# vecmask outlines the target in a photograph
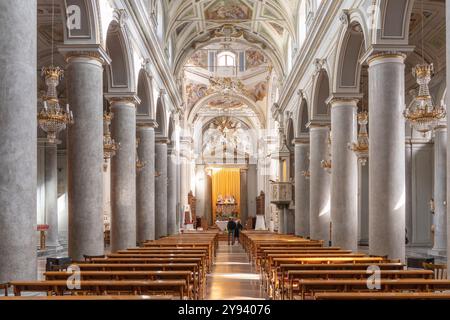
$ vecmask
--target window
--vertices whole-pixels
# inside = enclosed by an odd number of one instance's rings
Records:
[[[219,53],[217,57],[217,63],[219,67],[235,67],[236,65],[236,55],[233,53],[228,51],[224,51],[224,52]]]

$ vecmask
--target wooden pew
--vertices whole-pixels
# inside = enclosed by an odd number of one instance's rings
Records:
[[[205,285],[202,281],[198,263],[146,263],[142,264],[124,263],[121,264],[117,263],[79,263],[76,265],[80,268],[81,272],[88,271],[110,271],[114,272],[119,271],[188,271],[192,273],[193,277],[193,284],[196,289],[196,295],[199,299],[203,297]]]
[[[336,293],[329,292],[325,293],[317,293],[313,296],[315,300],[450,300],[450,293],[432,292],[417,292],[413,293],[393,292],[370,292],[352,293],[343,292]]]
[[[109,254],[107,256],[108,259],[112,258],[117,259],[115,258],[122,259],[130,259],[153,258],[164,258],[168,257],[183,258],[201,258],[201,267],[207,269],[204,271],[210,271],[211,267],[210,261],[205,253],[194,253],[174,252],[176,253],[170,252],[164,252],[162,251],[157,253],[131,253]]]
[[[6,296],[8,296],[8,293],[9,283],[0,283],[0,290],[4,290],[5,297]]]
[[[68,295],[64,296],[10,296],[4,297],[0,296],[0,301],[4,300],[13,301],[17,300],[22,301],[26,300],[53,301],[75,301],[106,300],[172,300],[173,297],[165,295],[158,295],[160,296],[152,295],[87,295],[82,296],[80,295]]]
[[[301,280],[313,279],[330,280],[344,279],[357,280],[366,280],[373,274],[368,272],[365,270],[289,270],[287,273],[287,282],[288,284],[287,289],[288,297],[292,300],[295,293],[295,288],[299,289],[298,282]],[[426,270],[380,270],[380,279],[433,279],[433,272]],[[283,300],[285,297],[284,282],[283,281],[281,296]]]
[[[366,272],[367,269],[372,266],[377,266],[381,270],[385,270],[400,271],[405,269],[405,265],[401,263],[389,263],[384,262],[380,263],[363,263],[351,264],[347,263],[339,264],[336,263],[332,264],[279,264],[277,276],[278,278],[277,284],[279,285],[274,289],[276,290],[280,289],[284,293],[284,282],[280,279],[284,279],[287,283],[287,272],[296,270],[301,271],[309,271],[307,270],[318,271],[322,270],[326,271],[347,270],[358,270]],[[279,286],[281,283],[281,289]]]
[[[305,299],[307,295],[314,296],[316,292],[327,292],[331,291],[344,292],[350,292],[354,291],[363,292],[377,291],[368,289],[367,280],[360,280],[340,279],[334,280],[299,280],[299,298],[303,300]],[[386,292],[393,291],[400,291],[429,292],[450,290],[450,280],[422,279],[381,279],[379,282],[381,288],[378,292],[382,291]]]
[[[78,275],[80,280],[186,280],[188,291],[188,297],[189,299],[193,298],[198,299],[198,292],[196,282],[195,282],[191,271],[156,271],[81,271]],[[44,272],[45,280],[66,280],[73,275],[73,273],[63,272]]]
[[[320,257],[273,257],[270,263],[267,264],[267,267],[264,271],[263,276],[265,279],[265,286],[269,296],[274,296],[276,292],[280,287],[279,279],[280,279],[279,275],[281,274],[279,267],[282,264],[326,264],[345,263],[349,264],[370,263],[380,263],[384,261],[384,259],[380,257],[354,256],[338,256],[340,257],[333,256],[329,257],[324,256]]]
[[[255,263],[257,267],[261,265],[261,261],[266,259],[268,254],[289,254],[293,255],[298,254],[329,253],[345,253],[349,254],[353,252],[350,250],[343,250],[338,247],[329,248],[325,247],[278,247],[275,249],[271,247],[267,248],[268,247],[261,247],[258,251],[255,259]]]
[[[22,292],[43,292],[49,295],[63,295],[67,293],[76,294],[90,294],[101,295],[115,293],[126,293],[138,295],[161,293],[174,295],[179,297],[179,299],[183,299],[185,290],[187,285],[185,280],[131,280],[94,280],[80,281],[80,289],[75,288],[69,289],[66,281],[55,280],[49,281],[15,281],[11,282],[16,296],[20,296]]]
[[[113,263],[122,264],[134,264],[157,263],[197,263],[200,276],[199,278],[202,284],[206,279],[206,269],[203,263],[204,261],[202,257],[155,257],[153,258],[115,258],[97,259],[93,259],[92,263],[96,264],[97,263],[105,264],[105,263],[109,264]]]

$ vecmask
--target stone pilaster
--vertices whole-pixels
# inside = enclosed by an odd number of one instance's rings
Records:
[[[446,19],[446,61],[450,61],[450,19]],[[450,188],[447,188],[447,226],[447,230],[450,230],[450,215],[448,211],[450,207],[448,203],[450,203]],[[450,238],[448,235],[447,240],[447,262],[448,270],[447,274],[450,279],[450,256],[449,252],[450,244]],[[446,1],[446,17],[450,17],[450,1]],[[446,75],[446,83],[449,84],[450,82],[450,68],[447,68]],[[447,91],[446,101],[447,109],[450,105],[450,95]],[[447,186],[450,185],[450,170],[447,170]],[[450,127],[450,117],[447,115],[447,127]],[[450,168],[450,157],[447,157],[447,168]],[[450,142],[450,137],[448,137],[446,142]],[[450,135],[450,130],[447,130],[447,134]],[[450,150],[450,149],[447,145],[447,150]]]
[[[329,127],[326,125],[310,124],[310,170],[311,174],[310,181],[310,235],[312,239],[324,240],[327,244],[329,240],[330,216],[330,175],[321,165],[321,161],[328,158],[328,145]]]
[[[332,226],[332,244],[343,248],[349,250],[357,251],[358,247],[358,174],[357,158],[354,152],[347,146],[357,140],[357,132],[356,113],[358,100],[351,98],[343,98],[335,97],[330,100],[331,110],[331,121],[332,135],[331,142],[332,150],[331,195],[331,211],[330,211]]]
[[[47,232],[46,243],[46,247],[59,247],[58,224],[58,207],[57,203],[58,199],[58,179],[57,156],[57,144],[50,144],[46,143],[45,146],[45,223],[49,225],[49,228]]]
[[[176,211],[177,203],[177,158],[175,149],[172,147],[168,149],[167,162],[167,174],[168,178],[167,193],[167,231],[168,235],[173,235],[178,233],[177,222],[177,209]]]
[[[111,160],[111,251],[114,252],[136,246],[136,106],[139,102],[138,98],[132,95],[117,95],[113,96],[107,95],[110,102],[110,109],[114,116],[111,127],[112,138],[118,143],[120,143],[120,147],[116,154]]]
[[[309,161],[308,156],[310,147],[309,144],[309,139],[296,139],[295,142],[295,235],[299,236],[308,237],[310,233],[310,182],[302,173],[309,170]]]
[[[167,160],[168,140],[165,138],[159,138],[157,137],[155,141],[155,169],[156,173],[155,182],[155,238],[158,239],[164,236],[167,236],[167,203],[168,198],[167,191],[168,183]]]
[[[240,215],[241,221],[244,225],[247,219],[248,215],[248,170],[246,169],[241,169],[240,172]]]
[[[402,114],[405,106],[404,96],[405,90],[405,67],[404,63],[405,55],[398,53],[383,53],[372,56],[368,61],[369,65],[369,112],[370,144],[369,157],[370,161],[369,172],[369,249],[371,255],[386,255],[391,259],[398,259],[405,260],[405,202],[406,198],[405,179],[405,120]]]
[[[140,123],[137,128],[137,136],[140,141],[138,151],[139,159],[145,163],[145,165],[141,172],[137,173],[136,182],[136,222],[137,242],[140,243],[146,240],[155,240],[155,130],[156,122],[149,122],[147,123]]]
[[[445,256],[447,247],[447,216],[446,199],[447,187],[446,183],[447,169],[447,127],[443,125],[435,129],[434,148],[434,216],[433,220],[434,228],[434,245],[431,253],[440,256]]]
[[[37,192],[36,188],[37,170],[37,122],[36,118],[37,90],[37,1],[17,0],[19,1],[0,1],[0,29],[2,33],[0,40],[0,85],[0,228],[1,239],[0,244],[0,282],[5,282],[22,279],[35,279],[37,275],[36,254],[36,220]]]

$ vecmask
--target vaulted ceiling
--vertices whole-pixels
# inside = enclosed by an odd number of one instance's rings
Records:
[[[298,1],[291,0],[170,0],[169,5],[167,35],[167,40],[172,37],[174,48],[175,74],[178,74],[192,53],[199,49],[212,43],[219,42],[232,37],[234,42],[246,43],[262,50],[270,57],[277,73],[284,74],[285,64],[289,39],[295,39],[295,23]]]

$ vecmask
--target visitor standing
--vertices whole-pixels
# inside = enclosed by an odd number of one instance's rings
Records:
[[[235,242],[235,236],[236,224],[231,217],[230,217],[227,225],[228,237],[228,245],[230,245],[230,236],[232,241],[233,246]]]

